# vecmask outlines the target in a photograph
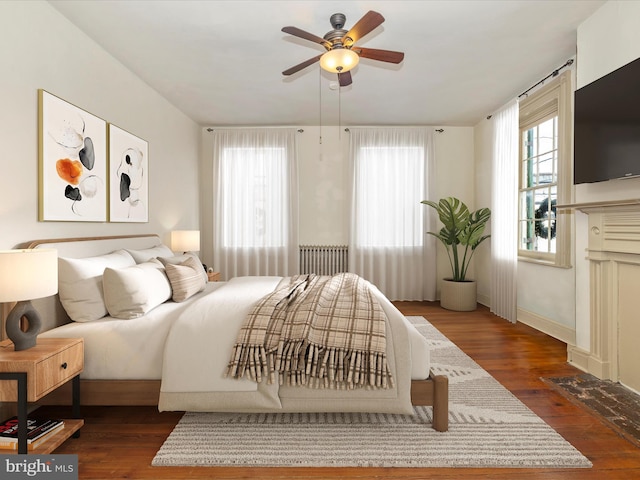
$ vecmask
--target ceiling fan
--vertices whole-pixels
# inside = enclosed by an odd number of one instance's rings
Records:
[[[369,11],[348,31],[343,28],[347,17],[341,13],[335,13],[329,18],[333,29],[325,34],[322,38],[292,26],[282,28],[283,32],[317,43],[323,46],[328,51],[281,72],[286,76],[293,74],[319,61],[322,68],[327,71],[337,73],[340,86],[349,86],[352,82],[350,70],[358,64],[360,58],[368,58],[374,60],[397,64],[403,61],[404,53],[395,51],[365,48],[354,45],[358,40],[369,33],[383,23],[385,19],[379,12]]]

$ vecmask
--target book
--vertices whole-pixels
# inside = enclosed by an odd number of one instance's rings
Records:
[[[27,451],[31,452],[47,441],[48,441],[51,435],[64,427],[65,425],[61,424],[44,434],[37,439],[28,441],[27,446]],[[12,451],[17,452],[18,448],[18,442],[12,442],[8,443],[0,443],[0,454],[4,451]]]
[[[64,426],[64,421],[57,419],[37,419],[27,418],[27,442],[29,449],[33,448],[44,441],[48,435],[60,429]],[[6,420],[0,424],[0,449],[17,449],[18,439],[18,418],[15,416]]]
[[[27,442],[27,451],[32,452],[42,444],[49,440],[50,436],[55,432],[62,429],[64,426],[62,424],[46,433],[42,436],[37,439]],[[9,443],[0,443],[0,454],[4,451],[12,451],[17,452],[18,448],[18,442],[13,442]]]

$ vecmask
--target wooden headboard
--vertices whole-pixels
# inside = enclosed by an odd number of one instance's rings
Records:
[[[158,234],[143,234],[141,235],[107,236],[99,237],[71,238],[48,239],[36,240],[26,244],[21,248],[53,248],[57,250],[59,257],[82,258],[106,254],[122,248],[135,249],[142,249],[152,247],[164,243]],[[46,331],[71,321],[62,306],[57,295],[31,301],[42,318],[42,331]]]

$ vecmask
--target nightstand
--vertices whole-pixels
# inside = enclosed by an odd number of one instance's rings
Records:
[[[80,416],[80,375],[84,367],[84,343],[82,338],[38,338],[36,346],[26,350],[15,351],[11,340],[0,341],[0,402],[17,402],[19,427],[18,454],[49,454],[71,436],[77,433],[84,423]],[[28,402],[35,402],[70,380],[72,381],[72,419],[65,419],[63,428],[55,433],[45,442],[28,452],[26,435],[27,409]],[[0,454],[16,452],[11,450],[0,450]]]
[[[207,272],[209,282],[215,282],[220,281],[220,272]]]

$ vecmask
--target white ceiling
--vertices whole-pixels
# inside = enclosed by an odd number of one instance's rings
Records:
[[[576,55],[576,27],[603,4],[603,0],[554,0],[300,1],[254,1],[50,0],[50,4],[185,114],[202,126],[229,125],[432,125],[469,126],[477,123]],[[280,72],[323,52],[323,46],[280,32],[283,26],[294,26],[321,37],[332,28],[328,18],[335,13],[345,13],[347,30],[370,9],[381,13],[387,21],[357,42],[358,46],[406,52],[403,63],[396,65],[365,59],[352,71],[353,85],[336,90],[330,87],[338,78],[320,70],[317,63],[287,78]]]

